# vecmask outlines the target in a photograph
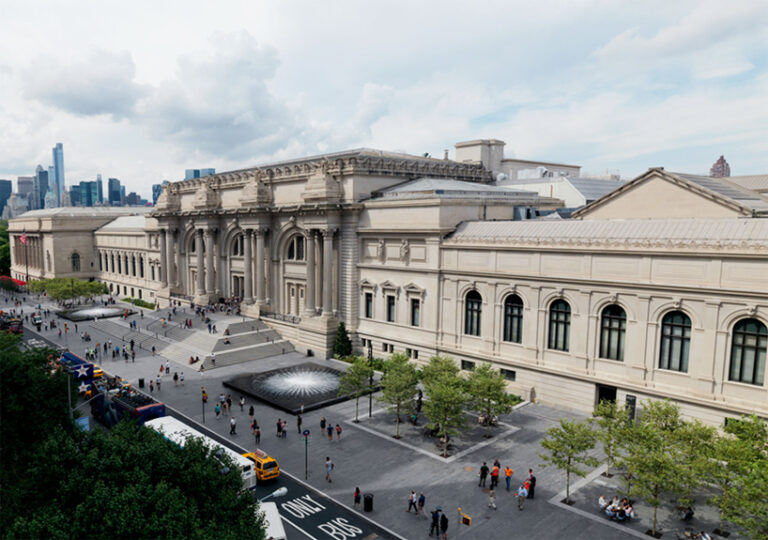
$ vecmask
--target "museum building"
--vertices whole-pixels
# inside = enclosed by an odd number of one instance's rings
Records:
[[[486,361],[503,370],[511,391],[546,404],[588,412],[600,398],[631,402],[668,397],[678,401],[686,414],[720,426],[726,418],[754,412],[768,418],[768,391],[765,384],[768,337],[768,198],[755,187],[760,177],[751,177],[747,188],[736,178],[715,178],[682,174],[654,168],[589,203],[566,220],[551,212],[564,203],[499,181],[514,169],[493,140],[458,144],[456,161],[361,149],[287,161],[168,184],[150,214],[130,209],[75,208],[31,211],[11,221],[13,276],[24,281],[29,260],[29,279],[67,275],[106,282],[114,294],[155,301],[163,306],[172,301],[206,303],[230,296],[242,297],[245,314],[260,318],[302,351],[329,356],[339,321],[345,322],[360,353],[370,348],[377,357],[402,351],[419,363],[438,353],[453,357],[464,371]],[[21,231],[36,247],[20,245]]]

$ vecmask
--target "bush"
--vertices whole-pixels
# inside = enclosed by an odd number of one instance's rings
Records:
[[[129,297],[126,297],[121,300],[128,303],[130,303],[135,306],[146,308],[151,310],[155,310],[155,303],[148,302],[143,300]]]
[[[17,291],[18,287],[11,277],[7,276],[0,276],[0,289],[11,291]]]

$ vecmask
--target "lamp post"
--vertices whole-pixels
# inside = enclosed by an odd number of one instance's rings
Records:
[[[369,385],[369,418],[373,417],[372,416],[372,399],[373,389],[372,391],[373,383],[373,360],[372,343],[369,339],[368,344],[368,356],[370,372]]]
[[[286,495],[288,491],[287,487],[283,487],[276,490],[275,491],[259,500],[259,502],[262,502],[271,497],[278,498]]]

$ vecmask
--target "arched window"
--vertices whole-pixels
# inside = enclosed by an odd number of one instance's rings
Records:
[[[79,272],[81,268],[80,261],[80,257],[78,253],[73,253],[71,257],[71,261],[72,269],[73,272]]]
[[[140,277],[143,278],[144,278],[144,261],[143,256],[139,256],[139,265]]]
[[[626,321],[626,313],[624,309],[617,305],[610,305],[603,309],[601,319],[600,356],[602,358],[624,361],[624,352]]]
[[[549,324],[549,337],[548,348],[556,350],[565,351],[569,350],[570,319],[571,313],[570,305],[564,300],[560,299],[555,301],[550,305]]]
[[[672,311],[664,316],[662,320],[662,329],[659,368],[683,372],[687,372],[690,346],[691,326],[691,321],[687,314],[680,311]]]
[[[505,299],[504,306],[504,317],[503,340],[508,342],[521,343],[522,339],[523,307],[523,302],[519,296],[512,294]]]
[[[729,380],[762,386],[764,382],[764,376],[766,368],[766,352],[768,348],[768,329],[765,324],[754,318],[738,320],[733,330],[731,354]]]
[[[464,333],[467,335],[480,336],[482,303],[482,297],[477,291],[473,290],[467,293],[465,297],[465,324]]]
[[[235,239],[232,245],[232,256],[244,256],[244,249],[245,235],[241,234]]]
[[[294,260],[299,261],[304,260],[304,236],[300,235],[296,235],[290,239],[287,248],[287,254],[286,258],[289,260]]]

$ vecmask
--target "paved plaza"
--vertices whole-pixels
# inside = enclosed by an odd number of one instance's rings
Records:
[[[616,524],[603,516],[596,510],[596,501],[601,492],[611,497],[616,491],[616,480],[601,476],[602,466],[571,489],[575,504],[569,507],[559,502],[564,498],[564,474],[554,468],[540,468],[539,443],[545,431],[563,417],[580,418],[573,414],[536,404],[522,403],[511,414],[503,416],[488,440],[474,419],[468,416],[469,432],[452,442],[451,454],[444,460],[433,439],[424,432],[422,415],[415,427],[403,416],[400,439],[394,440],[394,417],[374,400],[372,418],[368,418],[368,399],[360,400],[360,423],[354,423],[355,404],[352,400],[305,413],[301,429],[310,429],[307,451],[306,485],[350,508],[355,487],[374,495],[374,511],[365,515],[404,539],[428,537],[429,519],[406,512],[410,490],[425,494],[427,511],[439,505],[451,520],[447,537],[494,539],[525,538],[611,539],[635,537],[648,538],[643,533],[649,526],[650,509],[636,505],[641,518],[630,524]],[[283,471],[303,481],[305,477],[305,440],[298,432],[296,417],[261,402],[248,399],[242,412],[236,404],[241,396],[233,392],[233,414],[237,421],[237,435],[229,435],[229,416],[216,418],[213,409],[218,394],[232,392],[221,385],[223,380],[242,373],[255,373],[296,365],[307,360],[303,355],[293,351],[257,360],[200,371],[173,360],[170,371],[184,373],[184,385],[175,386],[171,376],[164,375],[161,389],[154,388],[153,397],[248,451],[257,447],[249,428],[248,408],[253,405],[262,432],[259,447],[277,458]],[[513,469],[513,491],[524,479],[530,467],[537,477],[535,499],[526,501],[521,512],[512,493],[506,491],[502,477],[497,492],[497,511],[488,507],[488,490],[478,487],[478,470],[484,460],[490,465],[496,458]],[[140,349],[134,362],[111,358],[100,361],[104,371],[128,379],[136,388],[139,378],[155,378],[167,359]],[[93,340],[89,345],[70,333],[67,339],[70,350],[81,355],[87,346],[114,338],[84,323]],[[673,538],[686,527],[666,510],[660,512],[660,528],[666,532],[663,538]],[[330,423],[343,426],[341,440],[329,440],[319,427],[322,416]],[[701,522],[698,515],[690,526],[710,531],[716,526],[710,514]],[[332,483],[326,482],[323,465],[327,456],[336,463]],[[287,438],[277,438],[275,424],[279,417],[288,421]],[[218,314],[214,315],[221,333],[228,321],[237,322],[243,319]],[[471,526],[457,526],[458,508],[473,518]],[[333,360],[313,360],[342,371],[348,364]],[[335,538],[325,530],[308,530],[310,538]],[[301,528],[302,518],[291,514],[289,504],[284,515]],[[40,332],[46,338],[64,345],[53,330]],[[205,408],[200,398],[203,385],[211,396]],[[144,323],[165,313],[144,311]],[[208,333],[196,319],[199,331]]]

